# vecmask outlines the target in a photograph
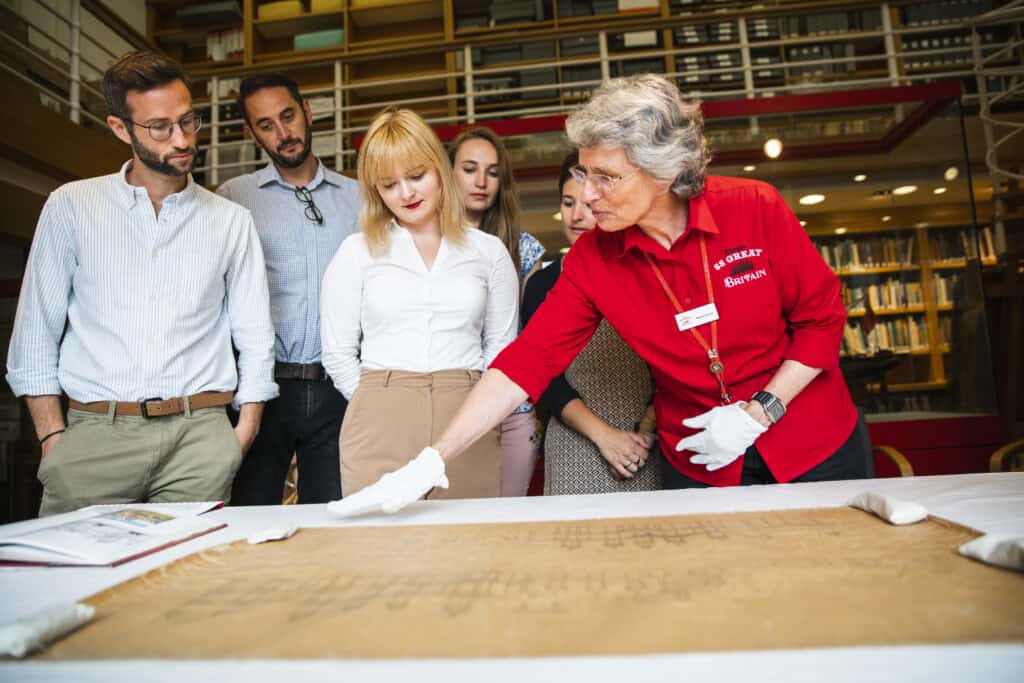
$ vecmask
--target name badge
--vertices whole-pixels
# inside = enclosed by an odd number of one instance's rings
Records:
[[[719,316],[715,303],[709,303],[680,313],[675,316],[675,320],[679,330],[684,331],[705,324],[718,320]]]

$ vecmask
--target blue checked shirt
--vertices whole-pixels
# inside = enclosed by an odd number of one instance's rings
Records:
[[[144,188],[129,185],[125,177],[131,161],[115,174],[69,183],[52,192],[41,213],[24,277],[8,357],[7,381],[16,395],[65,394],[81,402],[175,397],[207,391],[237,391],[236,403],[261,402],[278,396],[273,377],[273,333],[262,253],[250,213],[199,186],[189,177],[186,189],[165,198],[158,217]],[[232,344],[238,349],[237,370]]]
[[[342,241],[358,229],[358,219],[361,203],[358,183],[318,164],[316,175],[307,187],[324,220],[322,226],[305,216],[305,205],[294,195],[295,187],[285,182],[272,162],[258,171],[228,180],[218,188],[217,193],[242,205],[252,212],[265,256],[270,293],[271,313],[276,333],[275,352],[277,361],[308,364],[321,361],[320,306],[321,283],[326,269]]]

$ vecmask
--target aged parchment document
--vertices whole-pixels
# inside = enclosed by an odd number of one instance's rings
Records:
[[[46,658],[350,658],[558,656],[961,642],[1024,641],[1024,575],[989,567],[956,555],[957,546],[978,534],[940,519],[896,528],[866,513],[847,508],[536,523],[304,529],[288,541],[252,546],[240,541],[186,558],[92,597],[98,619],[53,647]]]

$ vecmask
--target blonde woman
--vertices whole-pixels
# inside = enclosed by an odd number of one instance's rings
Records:
[[[409,109],[384,111],[371,125],[359,153],[358,177],[364,199],[360,220],[362,231],[345,240],[325,274],[321,296],[323,363],[334,384],[350,402],[340,435],[342,496],[348,496],[407,463],[416,468],[432,468],[439,464],[407,456],[417,445],[436,438],[492,359],[517,335],[518,279],[509,255],[499,239],[467,225],[464,209],[441,143],[423,120]],[[472,445],[470,455],[436,479],[428,497],[465,498],[499,495],[501,454],[497,429],[489,431]]]
[[[544,248],[538,240],[520,228],[520,207],[508,152],[497,135],[488,128],[474,127],[464,131],[450,144],[449,157],[453,165],[456,183],[461,193],[468,219],[472,225],[499,238],[507,249],[519,271],[520,282],[524,284],[531,275],[540,269]],[[540,452],[536,415],[532,404],[527,400],[502,421],[500,428],[502,453],[502,496],[525,496]]]

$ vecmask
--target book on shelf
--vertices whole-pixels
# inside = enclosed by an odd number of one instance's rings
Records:
[[[907,353],[915,351],[923,351],[928,349],[928,334],[925,319],[908,316],[904,318],[897,318],[877,321],[867,332],[861,324],[848,320],[841,343],[841,353],[848,356],[869,355],[881,350],[891,351],[895,353]]]
[[[962,261],[968,259],[977,259],[980,255],[982,260],[994,260],[996,256],[991,228],[985,226],[979,229],[976,240],[972,229],[946,230],[940,230],[932,231],[929,235],[929,245],[932,262],[940,262]]]
[[[859,268],[907,266],[914,265],[914,235],[904,236],[890,235],[856,239],[847,238],[835,241],[816,241],[816,245],[825,262],[834,270],[855,270]]]
[[[946,314],[939,317],[939,323],[940,343],[944,346],[952,346],[953,330],[953,320],[951,315]]]
[[[937,272],[932,275],[933,281],[933,288],[936,304],[940,306],[952,306],[955,301],[957,292],[961,284],[962,278],[958,273],[939,273]]]
[[[923,297],[920,283],[916,281],[904,281],[890,277],[882,282],[865,286],[849,286],[844,282],[842,289],[842,297],[849,313],[862,313],[866,311],[868,304],[875,313],[885,313],[902,310],[911,307],[923,307]]]
[[[87,507],[76,511],[29,522],[0,526],[0,563],[65,566],[114,566],[158,551],[225,527],[225,523],[202,517],[202,513],[221,507],[223,503],[219,502],[98,505]]]

